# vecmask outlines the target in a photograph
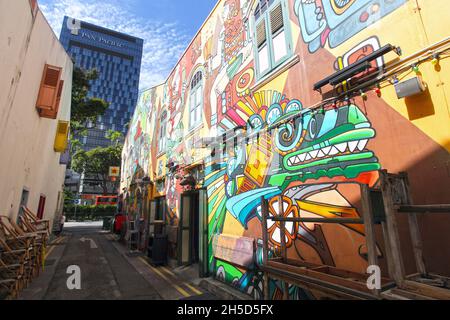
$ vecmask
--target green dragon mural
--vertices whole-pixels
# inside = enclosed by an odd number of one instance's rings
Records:
[[[247,136],[256,137],[230,148],[220,164],[210,165],[207,170],[207,178],[205,183],[208,188],[210,221],[210,248],[213,235],[222,233],[225,219],[228,213],[247,230],[250,221],[261,218],[260,198],[264,196],[269,202],[271,215],[299,216],[302,210],[324,217],[338,216],[359,217],[357,210],[351,207],[332,205],[318,201],[308,201],[309,196],[336,189],[335,182],[351,180],[366,184],[370,176],[381,168],[377,158],[367,147],[371,139],[375,138],[376,134],[365,114],[353,103],[327,110],[323,109],[312,111],[304,108],[299,100],[289,100],[284,95],[271,92],[273,100],[267,99],[268,105],[259,105],[258,113],[244,120],[248,123]],[[320,228],[314,231],[302,224],[286,223],[286,242],[288,247],[294,246],[298,239],[315,248],[323,263],[334,264],[332,255],[320,233]],[[222,276],[225,280],[233,275],[229,268],[225,268],[222,261],[218,262],[211,256],[210,261],[211,269]],[[279,225],[269,222],[269,230],[271,243],[274,248],[280,245]],[[256,97],[260,95],[269,96],[264,91],[246,96],[257,104]],[[250,270],[238,279],[246,279],[254,277],[256,272]],[[346,226],[350,229],[364,235],[363,228],[356,226]],[[278,199],[282,195],[284,212],[278,212]],[[244,291],[248,289],[249,283],[241,281],[238,286]],[[298,252],[300,259],[302,254]]]

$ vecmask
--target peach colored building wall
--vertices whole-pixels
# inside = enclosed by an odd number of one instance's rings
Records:
[[[32,211],[37,212],[41,195],[46,197],[44,218],[53,221],[55,215],[59,215],[62,208],[62,195],[66,165],[60,165],[60,153],[54,152],[54,144],[58,120],[70,121],[72,76],[73,64],[43,15],[39,9],[33,13],[28,0],[14,1],[0,0],[0,155],[0,214],[9,216],[14,219],[17,217],[23,190],[28,190],[29,194],[27,205]],[[65,81],[57,120],[41,118],[35,107],[45,64],[62,67],[61,79]]]

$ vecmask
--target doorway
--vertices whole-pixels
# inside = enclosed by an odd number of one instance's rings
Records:
[[[194,191],[190,192],[187,192],[181,195],[181,201],[180,228],[179,243],[178,247],[179,251],[179,265],[188,265],[198,263],[199,259],[199,195],[198,191]]]
[[[181,199],[178,242],[178,263],[180,266],[198,264],[200,277],[204,277],[208,276],[208,266],[207,262],[208,252],[208,227],[206,191],[204,189],[186,192],[181,195]]]
[[[166,216],[167,212],[166,197],[159,197],[150,201],[150,207],[148,221],[148,225],[149,235],[153,235],[155,234],[159,235],[164,233],[164,227],[166,223]]]

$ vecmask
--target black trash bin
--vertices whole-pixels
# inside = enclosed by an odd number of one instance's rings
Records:
[[[166,265],[167,263],[168,240],[168,236],[163,234],[154,235],[149,238],[148,253],[148,257],[150,261],[153,265]]]
[[[111,229],[111,225],[113,218],[114,217],[104,217],[103,220],[103,230],[109,230]]]

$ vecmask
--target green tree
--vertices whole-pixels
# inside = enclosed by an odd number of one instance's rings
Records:
[[[113,144],[117,145],[122,143],[123,139],[123,135],[121,132],[112,130],[108,130],[106,134],[106,138],[110,140]]]
[[[110,193],[109,187],[110,183],[109,172],[109,167],[120,167],[121,163],[121,156],[123,145],[119,142],[123,135],[119,132],[111,131],[107,133],[109,137],[115,144],[104,148],[99,147],[88,151],[79,149],[74,155],[72,161],[72,169],[80,173],[84,173],[86,176],[93,177],[91,178],[97,182],[92,182],[91,185],[99,185],[103,190],[104,194]]]
[[[64,204],[65,206],[69,206],[74,205],[75,199],[76,201],[76,196],[72,191],[65,189],[64,192]]]
[[[104,115],[110,104],[100,98],[90,97],[88,95],[91,88],[91,83],[99,77],[97,69],[89,70],[85,70],[75,66],[73,73],[72,90],[71,123],[72,140],[75,135],[86,135],[89,128],[93,128],[97,121],[98,116]]]

